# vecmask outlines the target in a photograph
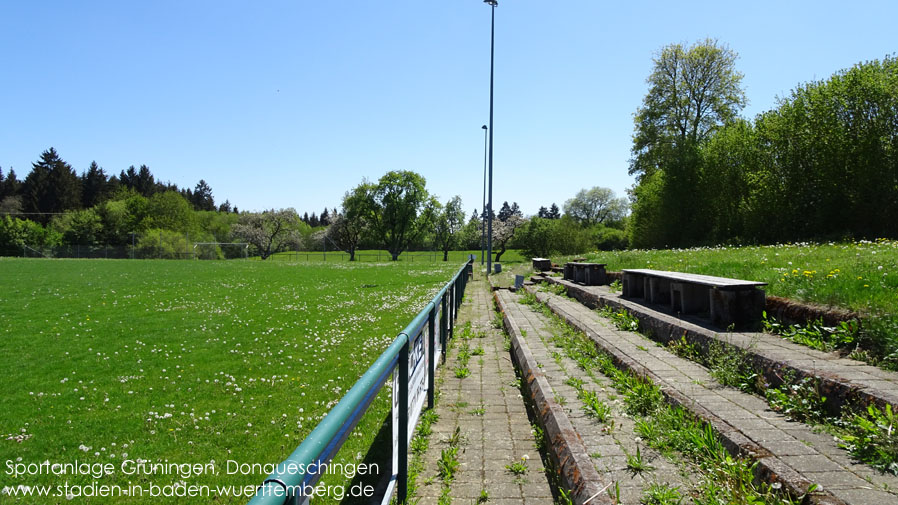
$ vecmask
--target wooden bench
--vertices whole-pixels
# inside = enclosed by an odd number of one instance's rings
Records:
[[[736,327],[755,329],[760,325],[766,301],[766,295],[762,287],[768,283],[686,273],[641,269],[624,269],[622,295],[626,298],[642,298],[650,303],[669,306],[673,313],[707,315],[715,326],[722,328]]]
[[[532,258],[532,266],[534,270],[542,272],[551,270],[552,268],[551,260],[546,258]]]
[[[574,262],[565,263],[564,270],[564,279],[589,286],[593,286],[606,284],[605,268],[606,264]]]

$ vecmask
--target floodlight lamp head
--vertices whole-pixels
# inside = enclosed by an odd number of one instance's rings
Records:
[[[484,0],[484,3],[491,5],[492,7],[496,7],[498,5],[498,1],[496,0]]]
[[[482,129],[487,130],[488,128],[485,124],[484,126],[483,124]]]

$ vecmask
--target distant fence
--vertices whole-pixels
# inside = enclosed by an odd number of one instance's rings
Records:
[[[465,263],[433,299],[398,335],[392,343],[375,361],[339,402],[291,454],[260,486],[250,505],[265,505],[305,504],[309,501],[303,490],[313,490],[321,475],[321,472],[308,472],[309,468],[321,468],[329,463],[362,417],[389,377],[393,376],[392,420],[393,434],[393,459],[392,476],[384,498],[385,503],[390,500],[394,490],[399,504],[407,501],[408,446],[416,424],[424,405],[431,409],[434,403],[436,358],[437,353],[445,357],[446,345],[454,332],[454,322],[473,266],[470,261]]]
[[[25,244],[17,250],[18,256],[34,258],[115,259],[180,259],[184,260],[203,259],[247,259],[248,244],[238,243],[182,242],[177,248],[171,247],[165,242],[161,242],[158,246],[154,243],[148,245],[146,241],[139,245],[72,245],[45,247],[34,245]]]
[[[6,255],[37,258],[83,258],[106,259],[250,259],[248,243],[192,242],[181,234],[179,243],[173,244],[168,240],[149,241],[145,239],[133,245],[71,245],[46,247],[30,244],[26,244],[17,249],[7,251]],[[285,251],[270,255],[266,261],[305,262],[346,262],[350,260],[351,254],[337,249],[336,251]],[[397,260],[408,262],[434,262],[443,260],[443,253],[439,251],[403,251]],[[361,262],[383,262],[391,260],[391,254],[386,251],[364,250],[355,253],[354,260]],[[449,261],[458,260],[461,255],[468,256],[466,251],[449,251]]]
[[[270,256],[268,260],[281,261],[325,261],[349,261],[351,254],[341,251],[296,251],[294,252],[283,252]],[[440,251],[403,251],[398,258],[399,261],[419,262],[432,261],[442,261],[444,254]],[[355,252],[354,261],[365,262],[373,262],[390,261],[392,257],[388,251],[373,251],[367,250],[363,252]],[[450,256],[454,255],[455,251],[451,251]]]

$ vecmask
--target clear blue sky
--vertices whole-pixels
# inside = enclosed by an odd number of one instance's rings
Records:
[[[0,161],[5,173],[12,166],[22,179],[43,150],[53,146],[80,174],[94,159],[112,175],[132,165],[147,164],[158,178],[191,188],[202,177],[210,184],[218,203],[226,198],[245,210],[292,206],[301,212],[339,206],[343,193],[366,177],[373,180],[390,170],[414,170],[426,176],[429,190],[444,200],[460,194],[468,213],[482,205],[483,125],[488,121],[489,8],[479,0],[305,1],[6,1],[0,2]],[[580,189],[597,185],[613,188],[621,197],[633,181],[627,175],[634,112],[644,97],[653,54],[666,44],[717,38],[736,50],[750,103],[743,113],[749,118],[771,107],[799,83],[826,77],[857,62],[879,58],[896,50],[897,1],[630,2],[501,0],[496,13],[495,202],[518,201],[527,215],[555,201],[560,205]]]

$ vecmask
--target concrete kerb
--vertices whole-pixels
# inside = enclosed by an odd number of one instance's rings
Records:
[[[605,491],[607,485],[595,469],[580,436],[573,427],[563,409],[554,399],[552,389],[531,353],[516,322],[506,315],[506,307],[494,291],[494,299],[502,315],[505,327],[510,336],[513,361],[524,380],[523,384],[535,407],[537,417],[544,431],[549,447],[549,455],[558,469],[562,485],[571,492],[572,501],[578,505],[585,503],[611,505],[612,501]]]
[[[617,310],[625,309],[639,320],[641,328],[652,338],[665,344],[683,337],[690,343],[694,343],[707,350],[711,344],[722,345],[729,350],[736,351],[747,350],[755,369],[763,371],[764,381],[775,387],[781,384],[784,373],[793,373],[797,379],[810,378],[820,380],[821,395],[826,397],[825,405],[830,414],[839,415],[843,406],[864,406],[872,404],[882,409],[888,404],[898,411],[898,394],[853,383],[849,379],[826,370],[805,368],[788,361],[781,361],[754,351],[737,346],[721,338],[717,332],[686,320],[658,312],[636,303],[614,296],[608,296],[591,292],[583,287],[560,279],[549,277],[533,278],[537,282],[542,281],[563,286],[567,291],[568,295],[590,308],[599,308],[607,305]]]
[[[615,365],[620,368],[650,379],[658,386],[668,403],[680,406],[711,426],[728,452],[734,456],[745,457],[757,462],[756,479],[767,484],[778,484],[793,497],[805,496],[806,502],[817,505],[845,505],[845,503],[825,490],[808,495],[812,483],[767,450],[747,438],[742,432],[679,392],[667,386],[660,377],[628,356],[619,349],[601,339],[592,331],[544,294],[533,288],[527,288],[540,302],[545,304],[555,313],[573,327],[583,332],[601,348],[610,354]]]

